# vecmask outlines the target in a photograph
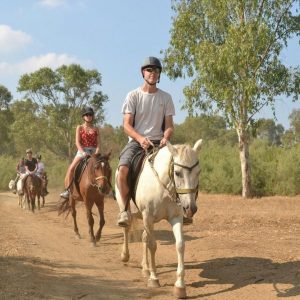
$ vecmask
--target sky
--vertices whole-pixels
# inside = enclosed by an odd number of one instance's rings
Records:
[[[56,69],[63,64],[79,64],[86,69],[96,69],[102,74],[102,90],[109,98],[109,102],[105,104],[105,122],[115,127],[122,124],[121,108],[127,93],[142,84],[142,78],[140,72],[140,66],[145,57],[151,56],[161,57],[160,51],[168,48],[173,12],[171,8],[171,0],[1,0],[0,5],[0,83],[8,88],[16,100],[22,99],[22,95],[16,91],[20,76],[26,73],[30,73],[46,66]],[[174,122],[178,124],[183,123],[188,112],[181,110],[184,99],[182,90],[189,80],[180,80],[172,81],[162,73],[159,87],[172,95],[176,111]],[[279,96],[276,106],[277,123],[281,124],[288,130],[289,124],[288,117],[294,109],[300,109],[300,102],[292,103],[291,99]],[[287,48],[281,54],[282,61],[289,66],[300,66],[299,43],[294,39],[290,39]],[[272,118],[271,110],[266,108],[256,117],[261,118]]]

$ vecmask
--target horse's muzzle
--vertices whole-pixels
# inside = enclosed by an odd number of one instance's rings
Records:
[[[193,206],[183,207],[184,216],[188,218],[192,218],[193,216],[197,211],[197,206],[195,205],[191,205]]]

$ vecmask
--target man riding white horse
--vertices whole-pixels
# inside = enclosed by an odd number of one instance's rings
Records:
[[[120,212],[118,220],[118,225],[122,227],[127,227],[130,223],[130,212],[128,208],[129,196],[129,189],[127,181],[129,169],[133,158],[136,153],[142,149],[146,150],[156,141],[161,147],[166,145],[166,143],[170,138],[173,132],[173,115],[175,115],[175,110],[171,95],[163,91],[156,86],[159,82],[162,69],[161,62],[155,57],[147,57],[141,65],[141,72],[144,79],[142,86],[128,93],[122,108],[123,116],[123,124],[125,133],[129,136],[129,142],[125,147],[121,153],[118,168],[118,172],[117,183],[123,205],[120,206]]]

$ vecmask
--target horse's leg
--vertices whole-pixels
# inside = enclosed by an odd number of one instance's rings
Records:
[[[144,230],[142,235],[143,251],[143,256],[141,265],[142,267],[142,273],[143,277],[147,277],[147,279],[150,275],[149,269],[148,246],[148,236],[146,230]]]
[[[35,208],[35,196],[34,195],[30,195],[31,201],[31,209],[34,214]]]
[[[42,207],[44,207],[45,203],[45,196],[42,196]]]
[[[104,201],[103,196],[100,197],[102,198],[95,202],[97,206],[99,214],[99,228],[96,234],[96,238],[95,236],[96,241],[99,241],[101,237],[102,230],[105,224],[104,209]]]
[[[28,208],[29,212],[31,209],[31,202],[29,194],[26,194],[26,196]]]
[[[40,195],[37,195],[38,203],[38,210],[40,210]]]
[[[91,243],[95,246],[96,245],[96,241],[95,239],[93,225],[94,227],[94,219],[92,213],[92,207],[90,207],[90,206],[86,204],[86,213],[89,227],[89,231],[90,239]]]
[[[74,231],[77,237],[80,238],[82,237],[80,236],[78,228],[77,223],[76,217],[77,213],[75,205],[75,201],[70,195],[69,199],[71,208],[71,212],[73,219],[74,227]]]
[[[18,202],[20,207],[22,208],[22,199],[21,195],[18,195]]]
[[[129,249],[128,245],[129,241],[129,231],[130,227],[129,226],[127,227],[123,227],[123,239],[124,237],[123,243],[121,255],[121,258],[122,262],[128,262],[130,257],[129,253]]]
[[[173,231],[176,243],[176,249],[178,257],[177,278],[177,279],[174,286],[174,295],[178,298],[186,298],[186,290],[184,278],[185,274],[184,263],[184,257],[185,243],[184,241],[182,228],[182,226],[183,228],[181,216],[180,218],[175,218],[170,221],[171,224],[173,228]]]
[[[154,235],[154,227],[152,219],[150,218],[145,214],[143,214],[144,230],[143,237],[145,240],[145,242],[150,253],[150,258],[149,269],[150,275],[148,281],[148,287],[160,287],[159,281],[156,272],[155,255],[157,247],[157,244]]]

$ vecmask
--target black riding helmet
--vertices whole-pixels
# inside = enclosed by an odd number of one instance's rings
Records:
[[[94,111],[92,107],[85,107],[84,109],[83,107],[82,114],[81,112],[82,117],[87,114],[89,114],[94,115]]]
[[[145,58],[145,59],[142,64],[141,69],[142,70],[147,67],[153,66],[157,67],[161,70],[162,70],[162,66],[160,60],[158,58],[150,56],[150,57]]]
[[[143,78],[144,78],[143,71],[145,68],[150,67],[156,67],[160,69],[160,73],[162,70],[162,65],[159,59],[155,57],[149,56],[151,57],[146,57],[143,62],[141,66],[141,70]],[[160,74],[157,81],[158,84],[160,80]]]

